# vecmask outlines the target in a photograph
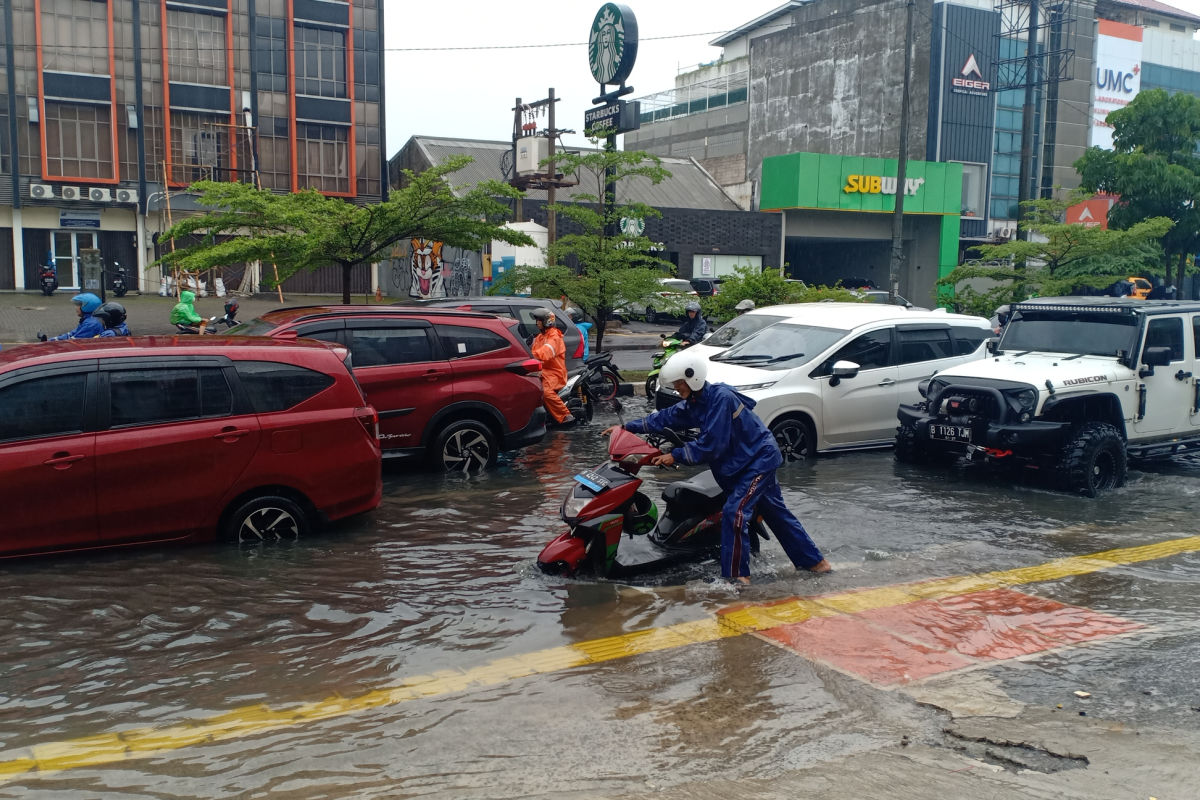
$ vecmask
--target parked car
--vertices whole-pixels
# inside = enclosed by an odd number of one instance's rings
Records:
[[[627,303],[614,311],[616,316],[627,318],[643,318],[650,323],[658,322],[660,318],[681,319],[685,316],[685,307],[688,302],[698,300],[699,295],[688,280],[675,278],[660,278],[661,290],[639,302]]]
[[[724,280],[720,278],[692,278],[689,282],[692,289],[696,291],[699,296],[703,297],[707,297],[719,294],[720,290],[720,286]]]
[[[472,471],[493,465],[500,451],[514,450],[540,441],[546,433],[539,362],[532,358],[512,319],[479,312],[416,306],[330,306],[280,308],[230,330],[231,334],[284,338],[307,337],[340,343],[351,351],[353,372],[379,416],[380,437],[384,457],[424,457],[436,468],[451,471]]]
[[[708,380],[729,384],[758,402],[755,411],[774,434],[787,461],[801,460],[818,452],[890,446],[894,438],[897,406],[920,399],[918,384],[938,371],[983,357],[991,329],[987,319],[937,311],[923,312],[882,304],[821,302],[800,305],[795,314],[710,357]]]
[[[503,316],[518,320],[519,335],[528,343],[537,335],[537,328],[532,316],[533,309],[547,308],[555,312],[557,326],[562,331],[566,348],[566,366],[570,375],[582,368],[585,349],[584,338],[575,321],[575,316],[582,318],[580,310],[571,307],[562,310],[560,301],[547,299],[516,296],[498,295],[433,299],[395,304],[470,310]]]
[[[347,368],[348,350],[320,342],[204,337],[145,337],[71,340],[11,348],[0,354],[0,498],[5,520],[0,529],[0,558],[171,541],[252,540],[302,536],[323,520],[334,520],[375,508],[381,497],[377,416]]]

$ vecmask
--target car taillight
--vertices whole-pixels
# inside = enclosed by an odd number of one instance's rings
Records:
[[[534,358],[530,358],[514,362],[506,365],[505,369],[511,372],[522,375],[527,375],[539,372],[541,369],[541,362]]]
[[[355,417],[362,424],[368,435],[377,440],[379,435],[378,426],[378,415],[376,409],[371,406],[357,408],[355,411]]]

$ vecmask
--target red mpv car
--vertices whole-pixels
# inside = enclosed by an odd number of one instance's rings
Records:
[[[383,456],[421,456],[436,468],[449,471],[471,471],[492,465],[500,451],[513,450],[541,441],[546,432],[539,365],[514,329],[518,321],[483,313],[429,307],[333,305],[279,309],[230,329],[230,334],[288,338],[305,337],[340,343],[349,349],[354,374],[378,415]]]
[[[0,557],[173,541],[207,541],[220,536],[237,542],[301,536],[317,524],[373,509],[381,500],[377,418],[346,366],[347,350],[322,343],[194,337],[125,337],[32,344],[0,353]]]

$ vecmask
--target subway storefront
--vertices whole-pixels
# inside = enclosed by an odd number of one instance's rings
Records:
[[[804,153],[794,153],[763,159],[760,210],[782,213],[780,254],[790,276],[812,284],[832,284],[849,278],[870,280],[880,288],[888,288],[892,222],[897,186],[897,160]],[[962,197],[962,164],[908,160],[906,164],[903,241],[906,264],[900,278],[899,293],[917,305],[932,307],[935,303],[935,282],[957,265]]]

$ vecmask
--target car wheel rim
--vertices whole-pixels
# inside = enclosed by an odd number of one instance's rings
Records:
[[[486,436],[477,430],[465,430],[454,433],[448,440],[443,452],[443,462],[447,470],[468,472],[474,469],[481,469],[486,466],[490,458],[490,447]]]
[[[809,447],[807,430],[802,424],[789,422],[777,427],[774,433],[777,443],[786,462],[803,461],[808,457]]]
[[[289,538],[297,538],[299,534],[299,522],[288,510],[273,506],[269,506],[255,511],[245,518],[238,530],[238,541],[245,543],[252,543]]]
[[[1114,456],[1109,452],[1100,452],[1092,466],[1092,484],[1097,489],[1112,489],[1115,482],[1116,469]]]

